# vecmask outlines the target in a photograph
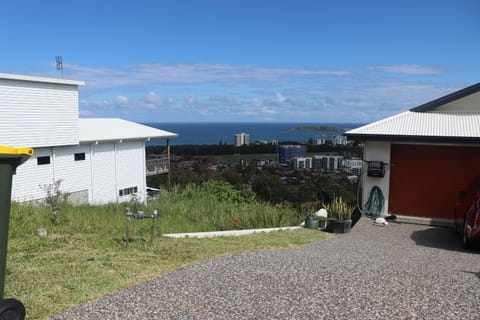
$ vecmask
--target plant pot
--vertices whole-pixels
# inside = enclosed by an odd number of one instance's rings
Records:
[[[333,233],[347,233],[351,231],[351,226],[352,220],[332,220],[331,223],[332,226],[331,229]]]
[[[328,218],[326,221],[326,226],[325,231],[328,232],[333,233],[333,223],[338,220],[332,218]]]
[[[305,219],[305,228],[312,229],[318,229],[319,227],[319,221],[310,216],[307,216]]]
[[[319,228],[322,230],[326,230],[327,226],[327,220],[323,219],[325,220],[318,220],[319,222]]]

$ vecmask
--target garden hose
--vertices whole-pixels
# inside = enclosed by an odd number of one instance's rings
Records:
[[[371,190],[367,201],[364,207],[365,208],[361,208],[361,202],[360,189],[363,182],[363,176],[365,173],[362,166],[362,170],[360,176],[360,180],[358,184],[357,195],[357,207],[361,213],[374,220],[379,217],[383,211],[384,207],[385,199],[382,190],[377,186],[373,186]]]
[[[371,190],[367,201],[364,208],[363,207],[362,213],[369,217],[373,219],[380,217],[384,207],[384,203],[385,201],[384,196],[382,191],[378,186],[374,186]]]

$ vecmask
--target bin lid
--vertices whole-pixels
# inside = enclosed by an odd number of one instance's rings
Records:
[[[31,148],[17,148],[9,146],[1,145],[0,146],[0,158],[8,158],[12,159],[13,158],[17,164],[18,165],[24,162],[30,158],[34,153],[34,150]]]

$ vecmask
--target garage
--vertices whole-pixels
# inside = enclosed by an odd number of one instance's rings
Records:
[[[437,225],[451,225],[455,216],[455,209],[462,191],[472,191],[473,181],[479,181],[480,173],[480,82],[473,85],[392,116],[346,132],[347,137],[364,145],[364,166],[361,177],[362,194],[358,198],[363,207],[367,202],[371,191],[375,186],[382,191],[384,201],[382,215],[394,214],[402,218],[406,216],[410,221],[420,221]],[[381,164],[381,174],[369,174],[367,169],[373,163]]]
[[[458,199],[459,192],[466,190],[476,176],[480,176],[480,146],[445,146],[402,144],[391,144],[389,211],[398,214],[434,218],[453,219],[455,206]]]

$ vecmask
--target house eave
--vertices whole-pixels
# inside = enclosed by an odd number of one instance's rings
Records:
[[[104,143],[123,143],[127,142],[140,141],[144,142],[148,141],[159,140],[169,139],[173,137],[177,137],[179,135],[170,135],[172,136],[152,137],[134,137],[124,138],[118,137],[120,138],[99,139],[90,139],[80,140],[80,144],[88,144],[95,143],[93,144]]]
[[[463,137],[435,136],[401,135],[388,135],[376,134],[378,135],[370,134],[348,134],[347,137],[351,140],[362,141],[360,142],[369,141],[379,141],[402,142],[429,143],[446,143],[453,144],[457,143],[480,144],[480,137]]]

